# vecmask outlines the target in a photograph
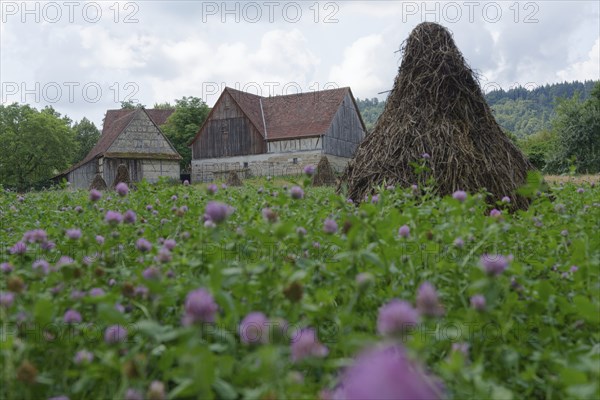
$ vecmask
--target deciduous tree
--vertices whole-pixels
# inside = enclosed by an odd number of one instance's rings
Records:
[[[74,152],[77,147],[74,132],[70,125],[71,121],[50,107],[40,111],[27,105],[20,105],[15,103],[7,106],[0,105],[0,181],[3,185],[23,190],[46,181],[62,170],[68,167],[73,157]]]
[[[172,143],[183,159],[181,163],[182,171],[189,171],[191,162],[191,149],[187,146],[197,132],[199,128],[205,121],[210,111],[210,109],[202,99],[195,97],[184,97],[175,101],[175,112],[170,116],[165,124],[161,126],[162,130]]]
[[[600,173],[600,83],[597,83],[588,99],[581,103],[577,95],[570,99],[561,101],[556,110],[556,117],[553,121],[553,129],[557,136],[557,143],[556,150],[552,156],[546,168],[548,172],[558,173],[567,172],[572,162],[576,173]]]
[[[73,128],[77,145],[77,150],[73,159],[73,163],[81,161],[90,151],[100,138],[100,132],[93,122],[84,117],[81,121],[74,124]]]

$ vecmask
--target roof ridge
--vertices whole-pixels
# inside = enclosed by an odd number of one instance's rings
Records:
[[[312,91],[297,93],[287,94],[283,95],[279,95],[264,97],[263,95],[263,98],[269,99],[287,97],[308,95],[318,93],[336,91],[347,90],[351,88],[347,87],[340,87],[342,88],[337,88],[327,89]]]
[[[312,94],[317,93],[336,91],[345,91],[350,90],[349,86],[319,90],[313,90],[305,92],[286,94],[279,95],[269,96],[260,95],[226,86],[224,90],[228,90],[233,91],[247,95],[258,97],[264,99],[280,98],[284,97],[293,96],[299,96]]]
[[[143,107],[137,108],[139,107],[133,108],[129,108],[111,109],[107,109],[106,112],[125,111],[125,110],[129,111],[133,111],[138,110],[143,108],[144,110],[149,111],[167,111],[174,110],[177,108],[174,106],[171,108],[149,108]]]
[[[134,113],[140,109],[136,109],[138,110],[130,110],[130,112],[125,113],[121,116],[112,121],[111,125],[115,123],[115,122],[120,120]]]
[[[244,94],[244,95],[248,95],[258,97],[263,97],[264,99],[264,96],[259,95],[249,92],[244,91],[226,86],[224,90],[225,91],[232,91]]]

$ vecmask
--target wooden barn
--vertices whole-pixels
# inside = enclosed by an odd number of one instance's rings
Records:
[[[192,151],[192,180],[196,182],[218,179],[232,170],[241,172],[243,176],[263,176],[292,175],[301,173],[305,165],[317,164],[322,155],[326,155],[334,168],[339,171],[343,169],[364,137],[366,129],[351,91],[348,87],[322,91],[271,97],[264,97],[240,91],[227,87],[216,102],[208,117],[190,144]]]
[[[140,181],[144,179],[150,182],[156,182],[161,177],[180,178],[180,162],[181,157],[159,128],[175,110],[149,109],[132,109],[108,110],[104,120],[102,134],[98,142],[83,160],[60,174],[58,178],[66,178],[73,188],[87,189],[97,173],[101,174],[109,187],[113,184],[116,175],[117,167],[121,164],[125,164],[129,171],[131,181]]]

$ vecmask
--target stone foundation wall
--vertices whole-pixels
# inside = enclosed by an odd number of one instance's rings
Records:
[[[210,182],[216,179],[222,179],[230,171],[236,171],[241,178],[248,178],[254,176],[270,176],[301,175],[305,166],[311,164],[316,166],[323,154],[319,149],[314,151],[307,151],[265,154],[213,159],[192,160],[192,173],[191,178],[192,182]],[[342,172],[349,160],[346,158],[327,155],[332,166],[336,172]]]

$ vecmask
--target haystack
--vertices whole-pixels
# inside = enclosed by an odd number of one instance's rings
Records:
[[[322,156],[317,166],[317,170],[312,179],[312,186],[328,186],[335,185],[336,181],[335,174],[327,157],[326,156]]]
[[[122,164],[118,165],[116,174],[115,179],[113,183],[113,188],[114,186],[115,188],[118,183],[123,182],[130,186],[131,181],[130,183],[129,172],[127,167],[125,164]]]
[[[89,190],[95,189],[96,190],[105,190],[107,189],[107,185],[101,174],[96,174],[89,188]]]
[[[227,186],[237,187],[238,186],[243,186],[242,182],[239,177],[236,171],[230,171],[226,181]]]
[[[457,190],[475,192],[484,188],[491,193],[488,202],[498,201],[504,196],[511,196],[513,208],[526,208],[529,200],[516,194],[516,189],[526,183],[527,172],[535,168],[502,131],[485,100],[475,75],[456,46],[450,32],[438,23],[424,22],[416,27],[402,46],[403,60],[383,112],[372,131],[361,144],[344,172],[338,190],[347,185],[348,197],[358,202],[372,191],[374,186],[383,183],[407,187],[416,184],[423,184],[431,177],[440,196],[450,194]],[[427,168],[419,173],[415,172],[415,165],[424,164]]]

